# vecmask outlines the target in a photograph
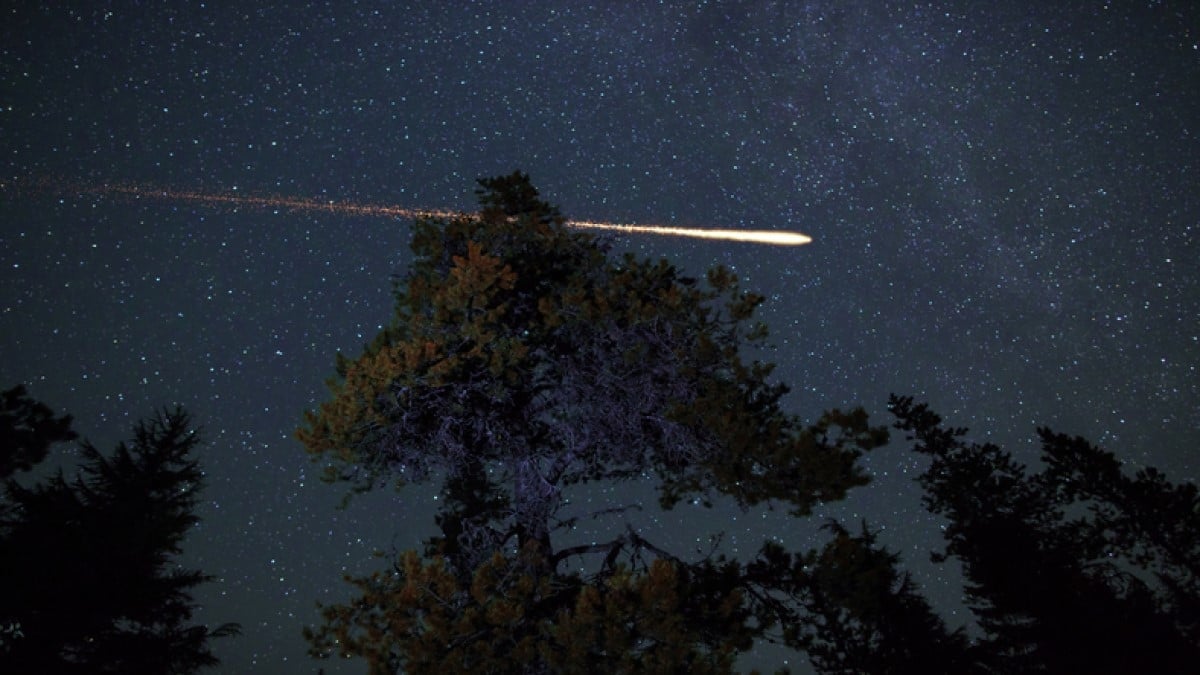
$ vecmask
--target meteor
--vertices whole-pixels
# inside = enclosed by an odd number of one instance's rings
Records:
[[[587,221],[569,221],[568,225],[578,228],[607,230],[631,233],[641,233],[755,243],[785,246],[796,246],[812,243],[812,238],[801,233],[783,230],[740,230],[684,227],[660,225],[642,225]]]
[[[348,201],[328,201],[306,198],[248,194],[232,192],[221,193],[124,184],[76,185],[42,179],[31,183],[35,190],[113,195],[126,198],[198,203],[214,207],[243,207],[301,212],[322,212],[357,216],[413,219],[424,215],[444,218],[456,216],[458,212],[445,209],[426,209]],[[625,224],[601,221],[569,220],[565,223],[572,228],[612,231],[630,234],[645,234],[787,246],[797,246],[811,243],[813,238],[797,232],[782,230],[744,230],[688,227],[653,224]]]

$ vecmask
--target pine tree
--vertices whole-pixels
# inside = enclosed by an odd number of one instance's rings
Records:
[[[0,393],[0,479],[7,479],[18,471],[27,471],[44,459],[51,444],[73,440],[78,436],[70,429],[72,419],[69,415],[56,418],[52,410],[43,404],[29,397],[23,384]]]
[[[1200,497],[1194,484],[1173,485],[1152,467],[1127,476],[1115,456],[1081,439],[1041,429],[1043,471],[1032,473],[997,445],[965,442],[966,429],[944,427],[939,416],[911,399],[893,396],[890,405],[900,428],[915,442],[915,450],[932,458],[930,466],[919,478],[929,510],[946,518],[946,548],[934,560],[959,559],[967,579],[966,595],[984,633],[974,657],[991,672],[1191,673],[1200,661]]]
[[[750,568],[752,579],[788,579],[799,610],[788,625],[793,634],[793,642],[806,652],[816,671],[825,675],[884,674],[965,675],[982,672],[962,628],[951,632],[923,597],[909,574],[900,571],[899,557],[877,543],[877,535],[863,523],[857,536],[833,520],[825,525],[834,537],[820,550],[800,556],[787,556],[781,549],[762,556]]]
[[[395,288],[396,317],[356,359],[338,358],[331,399],[308,413],[298,436],[330,481],[348,481],[355,490],[440,480],[445,505],[437,520],[442,532],[423,551],[402,554],[391,570],[353,581],[363,594],[349,604],[325,608],[325,626],[308,633],[317,655],[363,656],[374,673],[450,671],[491,672],[722,672],[781,618],[782,591],[759,584],[752,595],[743,592],[744,567],[718,556],[687,560],[617,523],[606,540],[577,547],[556,546],[555,537],[581,520],[622,512],[567,515],[568,491],[587,483],[615,484],[653,475],[664,510],[686,500],[707,506],[721,496],[745,508],[781,501],[797,516],[868,481],[857,458],[886,439],[886,429],[868,427],[865,413],[832,411],[808,426],[779,406],[787,387],[769,382],[771,364],[743,359],[745,348],[763,343],[767,330],[752,317],[763,296],[741,291],[734,275],[723,267],[710,270],[703,281],[684,276],[668,262],[610,257],[603,241],[570,229],[557,209],[541,201],[524,173],[480,181],[481,214],[418,220],[412,242],[416,261]]]
[[[218,662],[209,649],[209,639],[237,633],[237,625],[227,624],[211,631],[200,625],[189,625],[195,606],[190,590],[214,577],[178,566],[176,559],[187,531],[199,521],[194,512],[204,476],[191,453],[200,441],[185,412],[176,408],[137,424],[131,444],[121,443],[108,458],[89,443],[81,444],[82,467],[79,476],[69,482],[60,470],[54,477],[29,489],[10,479],[6,486],[7,508],[0,523],[0,624],[13,628],[0,645],[0,671],[7,673],[191,673]]]

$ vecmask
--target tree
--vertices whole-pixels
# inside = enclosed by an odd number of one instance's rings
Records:
[[[190,589],[214,577],[179,567],[175,560],[187,532],[199,521],[194,512],[204,475],[190,454],[200,441],[185,412],[177,408],[137,424],[132,442],[119,444],[110,458],[88,443],[81,444],[81,474],[69,482],[62,472],[29,489],[10,479],[5,486],[6,508],[0,520],[0,623],[6,630],[0,642],[0,670],[7,673],[191,673],[218,662],[209,649],[209,639],[237,633],[239,627],[230,623],[213,630],[188,623],[195,608]],[[14,428],[29,428],[49,418],[49,410],[39,405],[21,405]],[[52,436],[59,440],[75,436],[62,424]]]
[[[906,432],[918,452],[931,457],[930,467],[919,477],[929,510],[946,518],[946,548],[934,560],[959,559],[967,581],[966,595],[984,633],[971,657],[990,672],[1186,673],[1200,663],[1200,497],[1194,484],[1173,485],[1152,467],[1127,476],[1115,456],[1082,439],[1039,428],[1044,470],[1031,474],[1007,452],[992,444],[966,443],[966,429],[943,427],[939,416],[910,398],[893,396],[890,402],[897,428]]]
[[[27,471],[44,459],[51,444],[73,440],[78,436],[70,429],[71,419],[70,415],[56,418],[50,408],[28,396],[24,386],[19,385],[0,393],[0,479],[7,479],[17,471]]]
[[[584,484],[654,476],[664,510],[686,499],[708,506],[721,495],[744,508],[783,501],[796,516],[868,482],[856,460],[886,440],[886,429],[868,427],[866,413],[831,411],[809,426],[781,409],[784,385],[769,383],[770,363],[742,360],[744,348],[762,343],[767,329],[752,318],[763,297],[740,290],[733,274],[718,266],[700,283],[664,261],[609,258],[604,242],[569,228],[558,210],[542,201],[524,173],[480,181],[480,215],[418,219],[412,238],[415,262],[395,287],[396,317],[356,359],[338,356],[331,400],[308,412],[298,437],[330,481],[347,481],[355,492],[381,485],[441,480],[444,507],[436,519],[442,534],[429,540],[423,554],[404,552],[390,570],[354,581],[363,595],[349,604],[325,608],[325,626],[308,633],[316,655],[364,656],[375,673],[463,670],[492,672],[613,669],[620,672],[721,672],[780,619],[787,593],[762,579],[747,593],[744,566],[712,554],[689,562],[615,522],[610,539],[587,545],[555,546],[555,537],[585,518],[620,515],[629,504],[590,514],[565,515],[567,491]]]
[[[899,556],[876,543],[876,535],[863,523],[857,536],[833,520],[825,525],[834,537],[819,551],[793,557],[778,548],[764,552],[748,569],[749,579],[784,580],[797,608],[785,624],[792,633],[790,642],[805,651],[817,672],[828,675],[881,674],[963,675],[982,672],[962,628],[952,632],[919,593],[910,575],[899,571]]]

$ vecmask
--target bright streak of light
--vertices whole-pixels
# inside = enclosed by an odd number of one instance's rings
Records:
[[[30,185],[35,191],[70,192],[110,195],[131,199],[152,199],[171,202],[191,202],[210,206],[243,207],[300,212],[322,212],[343,215],[413,219],[423,216],[446,218],[457,216],[462,213],[446,209],[410,208],[394,205],[339,201],[327,201],[305,198],[168,189],[141,185],[113,184],[87,185],[70,184],[48,180],[38,180]],[[624,224],[611,222],[572,220],[566,223],[569,227],[620,232],[628,234],[649,234],[787,246],[797,246],[812,243],[812,238],[801,233],[783,230],[737,230],[641,224]]]
[[[742,230],[697,228],[657,225],[641,225],[586,221],[568,221],[570,226],[579,228],[608,230],[630,233],[641,233],[755,243],[785,246],[796,246],[811,243],[813,238],[801,233],[781,230]]]

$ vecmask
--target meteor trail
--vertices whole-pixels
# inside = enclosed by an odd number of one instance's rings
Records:
[[[453,217],[460,213],[446,209],[424,209],[382,204],[326,201],[306,198],[181,190],[141,185],[113,184],[87,185],[70,184],[51,180],[39,180],[32,183],[33,189],[57,192],[76,192],[111,195],[137,199],[143,198],[170,201],[192,202],[216,207],[225,206],[288,210],[299,212],[321,212],[372,217],[394,217],[411,219],[426,215],[436,217]],[[649,234],[787,246],[796,246],[810,243],[812,238],[801,233],[783,230],[747,230],[699,228],[653,224],[628,224],[600,221],[569,220],[565,223],[573,228],[606,230],[631,234]]]
[[[576,228],[610,230],[631,233],[642,233],[677,236],[789,246],[796,246],[811,243],[813,238],[801,233],[781,230],[743,230],[695,228],[659,225],[641,225],[586,221],[568,221],[568,225]]]

